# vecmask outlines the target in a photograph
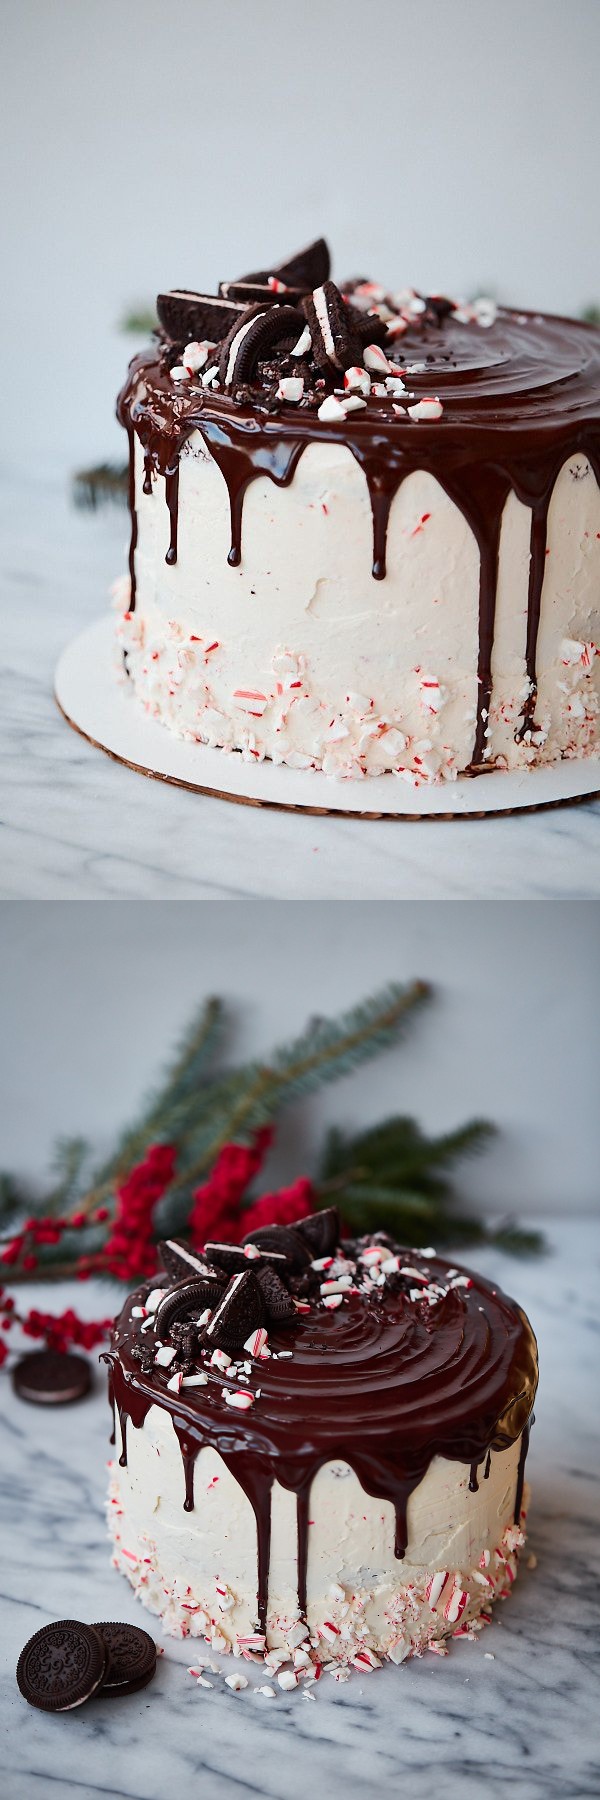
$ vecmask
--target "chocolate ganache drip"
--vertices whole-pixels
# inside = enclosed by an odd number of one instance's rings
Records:
[[[258,1554],[257,1616],[264,1630],[267,1607],[272,1483],[276,1480],[297,1495],[298,1603],[305,1608],[310,1485],[321,1465],[333,1460],[349,1464],[368,1494],[391,1502],[396,1512],[395,1555],[401,1559],[407,1547],[407,1503],[436,1455],[467,1465],[471,1492],[489,1473],[490,1453],[522,1440],[514,1514],[520,1517],[528,1430],[537,1381],[537,1349],[529,1323],[517,1305],[479,1276],[452,1267],[432,1253],[398,1248],[386,1235],[342,1241],[334,1208],[291,1227],[270,1227],[240,1247],[207,1244],[202,1260],[172,1239],[164,1248],[165,1274],[152,1292],[147,1282],[126,1303],[116,1324],[109,1354],[111,1393],[121,1426],[121,1465],[127,1462],[127,1422],[140,1429],[153,1403],[169,1410],[182,1454],[182,1507],[194,1510],[194,1459],[205,1445],[217,1450],[251,1502],[256,1519]]]
[[[116,410],[129,436],[131,533],[129,560],[132,610],[135,606],[136,509],[133,458],[136,434],[145,450],[145,493],[153,475],[165,476],[169,526],[165,560],[177,560],[178,460],[189,437],[198,430],[223,475],[228,490],[231,522],[230,565],[239,565],[243,551],[243,501],[249,484],[261,474],[287,487],[307,444],[320,440],[346,444],[364,472],[373,516],[373,578],[385,579],[388,523],[392,502],[406,476],[419,469],[431,473],[462,512],[476,539],[480,556],[478,698],[471,771],[486,767],[500,533],[504,506],[511,490],[532,513],[526,656],[528,687],[516,736],[532,736],[536,730],[537,649],[549,503],[557,476],[567,457],[583,451],[600,482],[600,332],[585,323],[476,302],[472,306],[407,290],[394,295],[370,281],[352,281],[339,290],[329,278],[329,252],[322,238],[286,262],[222,284],[218,297],[176,290],[157,299],[161,332],[154,348],[133,359]]]

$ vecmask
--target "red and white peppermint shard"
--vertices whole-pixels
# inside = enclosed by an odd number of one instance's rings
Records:
[[[261,1327],[256,1329],[244,1343],[244,1349],[251,1355],[255,1357],[259,1356],[267,1341],[267,1331]]]
[[[379,345],[375,344],[370,344],[365,347],[363,354],[364,364],[367,370],[380,374],[388,375],[391,371],[391,366],[389,360]]]
[[[469,1593],[456,1585],[453,1589],[447,1602],[444,1608],[444,1616],[449,1623],[454,1623],[459,1619],[464,1611],[469,1599]]]
[[[431,1610],[433,1611],[438,1601],[447,1582],[449,1572],[445,1570],[435,1572],[431,1577],[425,1589],[425,1596]]]
[[[254,1397],[251,1393],[243,1391],[223,1389],[222,1396],[226,1404],[235,1409],[243,1411],[251,1408],[254,1402]]]
[[[364,396],[368,396],[371,388],[371,381],[367,369],[357,366],[352,366],[345,370],[344,379],[344,389],[351,393],[355,392]]]
[[[443,406],[438,397],[430,396],[424,396],[420,401],[406,409],[409,417],[415,421],[435,421],[442,417]]]

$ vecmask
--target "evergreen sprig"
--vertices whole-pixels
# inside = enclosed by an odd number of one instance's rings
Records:
[[[250,1144],[257,1130],[271,1123],[286,1106],[305,1099],[326,1083],[343,1077],[396,1042],[412,1016],[430,995],[425,982],[406,984],[392,984],[335,1018],[313,1018],[296,1038],[276,1048],[269,1058],[233,1068],[221,1066],[227,1017],[222,1001],[210,997],[196,1012],[164,1076],[90,1178],[88,1148],[80,1138],[60,1140],[55,1151],[52,1186],[42,1197],[34,1196],[11,1174],[0,1175],[0,1227],[7,1228],[17,1217],[55,1216],[87,1221],[86,1253],[101,1249],[120,1186],[156,1142],[177,1146],[177,1175],[156,1207],[156,1236],[185,1230],[194,1189],[205,1179],[226,1143]],[[485,1145],[493,1128],[479,1119],[438,1137],[428,1137],[413,1119],[398,1115],[352,1137],[334,1129],[329,1135],[315,1188],[317,1206],[336,1200],[350,1229],[359,1232],[383,1228],[412,1244],[495,1238],[505,1249],[538,1249],[536,1234],[523,1234],[509,1221],[494,1235],[479,1220],[452,1212],[451,1172],[460,1157]],[[52,1278],[73,1271],[80,1248],[79,1225],[65,1230],[59,1243],[45,1247],[35,1274]],[[24,1271],[17,1266],[10,1279],[20,1279]]]
[[[411,1117],[397,1116],[351,1138],[334,1127],[327,1137],[319,1180],[320,1195],[324,1205],[334,1197],[352,1231],[375,1229],[375,1219],[399,1241],[422,1247],[433,1237],[436,1248],[450,1242],[492,1241],[516,1252],[532,1252],[540,1248],[542,1241],[538,1233],[522,1232],[511,1223],[493,1231],[479,1220],[450,1210],[454,1193],[449,1174],[460,1157],[483,1149],[495,1130],[487,1121],[474,1120],[452,1132],[429,1138]]]

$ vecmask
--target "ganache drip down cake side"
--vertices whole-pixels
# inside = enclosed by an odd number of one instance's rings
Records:
[[[328,246],[320,240],[284,264],[224,283],[216,296],[176,289],[157,298],[161,330],[150,350],[134,358],[117,409],[129,437],[131,534],[128,576],[116,585],[120,666],[147,713],[185,739],[355,781],[388,771],[415,786],[488,770],[514,769],[597,754],[600,665],[596,649],[600,595],[600,332],[583,322],[403,290],[393,295],[373,281],[331,282]]]
[[[521,1308],[481,1277],[450,1265],[431,1250],[403,1250],[384,1234],[343,1240],[334,1208],[287,1227],[266,1227],[240,1247],[208,1244],[200,1255],[174,1240],[161,1246],[166,1273],[129,1297],[115,1326],[108,1362],[116,1444],[108,1501],[115,1562],[168,1633],[196,1638],[285,1674],[286,1685],[317,1679],[324,1666],[343,1679],[350,1668],[366,1671],[432,1649],[442,1654],[447,1636],[483,1629],[495,1599],[510,1591],[524,1539],[527,1492],[523,1477],[537,1376],[537,1344]]]

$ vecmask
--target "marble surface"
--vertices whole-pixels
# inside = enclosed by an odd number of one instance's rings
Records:
[[[117,507],[96,515],[77,512],[69,502],[67,472],[33,484],[16,474],[4,479],[0,503],[2,536],[3,652],[0,680],[0,753],[2,768],[0,898],[300,898],[594,898],[600,891],[600,802],[589,802],[544,813],[474,821],[365,821],[331,817],[315,818],[236,806],[149,781],[105,757],[72,732],[58,714],[52,698],[53,673],[61,648],[86,624],[102,614],[110,581],[124,568],[125,511]]]
[[[593,1596],[598,1549],[599,1453],[592,1427],[598,1388],[598,1277],[600,1230],[590,1220],[548,1227],[549,1255],[533,1262],[518,1262],[491,1250],[477,1253],[478,1264],[519,1295],[539,1336],[542,1376],[528,1468],[533,1490],[527,1549],[538,1557],[535,1572],[524,1567],[511,1597],[476,1643],[457,1641],[444,1661],[430,1656],[338,1685],[324,1676],[312,1701],[299,1691],[268,1701],[249,1689],[236,1695],[216,1676],[213,1691],[199,1689],[185,1670],[193,1658],[184,1643],[167,1638],[152,1687],[122,1701],[93,1701],[72,1714],[54,1718],[27,1708],[15,1685],[14,1672],[19,1649],[34,1630],[54,1617],[119,1618],[151,1624],[124,1579],[112,1570],[103,1519],[108,1413],[101,1377],[93,1398],[53,1416],[20,1403],[2,1375],[2,1608],[0,1708],[3,1732],[2,1792],[6,1800],[90,1800],[101,1793],[119,1800],[165,1800],[166,1795],[199,1795],[205,1800],[305,1800],[307,1793],[359,1800],[405,1792],[413,1800],[428,1800],[439,1791],[448,1800],[586,1800],[600,1792],[600,1744],[594,1666],[599,1636]],[[75,1294],[79,1309],[97,1317],[106,1311],[107,1289],[88,1286]],[[43,1303],[60,1308],[74,1293],[66,1284]]]

